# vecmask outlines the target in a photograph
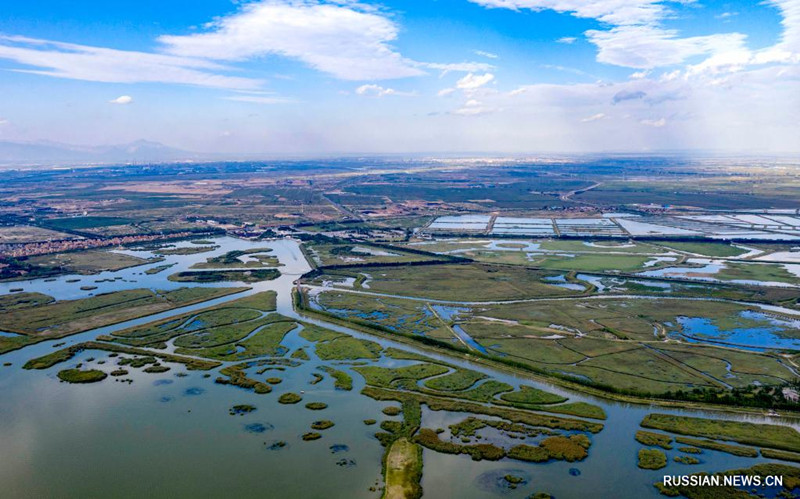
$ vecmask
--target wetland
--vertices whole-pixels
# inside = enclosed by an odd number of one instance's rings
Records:
[[[527,497],[536,493],[575,498],[588,488],[618,497],[659,497],[654,483],[695,461],[692,471],[720,471],[796,461],[798,427],[792,419],[769,418],[760,412],[719,412],[706,408],[657,407],[609,397],[636,386],[664,396],[701,387],[718,398],[737,390],[756,399],[766,388],[794,382],[792,343],[747,345],[758,349],[735,349],[718,346],[720,337],[690,329],[683,318],[700,317],[728,335],[731,345],[743,341],[736,331],[762,326],[778,339],[791,339],[795,307],[784,299],[781,305],[733,300],[722,303],[652,285],[634,300],[625,297],[632,278],[614,276],[620,290],[602,294],[591,280],[571,270],[546,268],[518,271],[490,263],[441,265],[434,256],[415,255],[426,266],[393,268],[390,255],[375,254],[379,267],[314,272],[297,239],[254,241],[218,236],[203,254],[190,251],[162,254],[165,260],[101,273],[124,289],[87,290],[69,273],[47,282],[43,278],[13,283],[24,291],[3,294],[1,325],[13,337],[38,339],[3,355],[0,436],[5,443],[0,476],[9,492],[18,495],[146,494],[148,482],[168,465],[181,477],[159,483],[159,494],[329,496],[335,486],[336,497]],[[269,254],[270,278],[177,282],[169,277],[182,272],[254,271],[232,267],[230,255]],[[152,295],[171,304],[121,313],[115,304],[129,301],[160,304]],[[227,470],[231,459],[238,469],[215,477],[203,471],[209,466]],[[465,294],[445,292],[463,273]],[[615,389],[602,396],[603,383],[580,383],[576,375],[600,381]],[[56,335],[21,318],[32,317],[58,331]],[[315,480],[296,480],[298,470],[314,470]],[[32,417],[41,432],[24,432]],[[147,262],[150,250],[129,250]],[[111,307],[117,320],[103,319],[104,308]],[[112,482],[107,477],[123,467],[126,473]],[[131,449],[123,460],[115,449]],[[697,449],[694,459],[681,449]],[[52,470],[43,478],[33,470]],[[568,289],[557,284],[583,283]]]

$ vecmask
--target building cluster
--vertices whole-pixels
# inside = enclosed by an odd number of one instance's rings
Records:
[[[37,255],[79,250],[144,243],[158,240],[190,237],[198,234],[191,232],[177,232],[179,233],[143,235],[130,235],[107,238],[95,238],[60,240],[41,242],[0,244],[0,258],[23,258]]]

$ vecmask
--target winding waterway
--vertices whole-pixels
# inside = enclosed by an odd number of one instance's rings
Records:
[[[608,415],[603,432],[593,435],[588,459],[579,463],[555,462],[535,464],[509,460],[473,462],[469,457],[424,451],[423,487],[426,497],[525,497],[540,490],[558,497],[659,497],[652,484],[664,475],[747,467],[765,460],[740,457],[705,450],[697,467],[672,462],[678,451],[669,451],[669,464],[664,470],[646,471],[635,466],[640,445],[632,438],[642,418],[650,411],[800,426],[797,421],[752,415],[658,408],[601,399],[461,359],[448,357],[303,316],[293,309],[291,294],[296,279],[310,269],[295,240],[250,242],[222,236],[214,241],[220,247],[211,253],[167,256],[165,261],[93,276],[73,276],[0,284],[0,294],[15,288],[45,293],[59,299],[72,299],[112,290],[141,288],[170,289],[193,284],[168,282],[167,275],[187,269],[193,264],[235,249],[270,247],[282,265],[280,278],[251,285],[252,290],[18,350],[0,357],[0,363],[12,363],[0,369],[0,480],[6,497],[162,497],[193,496],[378,498],[381,493],[369,489],[381,483],[381,446],[373,435],[379,428],[363,424],[363,418],[388,419],[379,412],[387,405],[359,394],[364,380],[352,370],[354,389],[348,392],[335,390],[330,376],[317,385],[308,384],[321,362],[313,353],[313,345],[299,336],[299,327],[288,334],[283,344],[292,349],[303,346],[312,358],[298,366],[266,374],[283,379],[271,394],[261,395],[213,382],[216,372],[209,378],[175,365],[169,373],[149,374],[131,369],[132,384],[109,379],[93,385],[72,385],[58,382],[56,370],[28,371],[21,368],[26,360],[54,351],[54,343],[76,344],[124,328],[205,308],[265,290],[276,290],[278,313],[389,346],[419,353],[480,372],[512,385],[528,384],[568,397],[602,406]],[[423,427],[446,427],[467,415],[424,410]],[[336,422],[318,441],[304,442],[299,438],[317,418]],[[527,483],[514,490],[498,485],[497,477],[510,472],[526,477]],[[304,392],[302,404],[282,405],[275,403],[280,392]],[[107,354],[87,350],[68,363],[91,363],[107,359]],[[227,409],[236,404],[253,404],[258,410],[243,416],[230,416]],[[320,412],[306,410],[304,402],[323,401],[330,407]],[[175,263],[173,267],[159,274],[144,274],[148,267]],[[395,367],[409,363],[384,357],[374,364]],[[85,291],[79,287],[103,279],[97,290]],[[347,366],[326,362],[338,369],[349,370]],[[436,303],[465,304],[427,300]]]

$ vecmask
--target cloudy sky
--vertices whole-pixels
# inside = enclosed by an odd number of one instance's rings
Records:
[[[639,152],[684,150],[761,153],[800,153],[800,0],[384,0],[379,2],[347,0],[188,0],[117,2],[94,0],[5,2],[0,13],[0,141],[48,141],[92,145],[115,144],[144,139],[199,152],[312,155],[351,153],[436,153]]]

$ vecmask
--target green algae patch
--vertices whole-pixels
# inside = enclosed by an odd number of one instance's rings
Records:
[[[635,440],[647,446],[658,446],[667,449],[672,449],[672,436],[657,433],[640,430],[635,435]]]
[[[709,449],[743,457],[758,457],[758,452],[755,448],[728,444],[712,441],[714,440],[698,439],[687,437],[676,437],[676,442],[696,447]]]
[[[316,347],[316,353],[319,358],[323,360],[348,360],[371,359],[377,359],[380,355],[382,348],[379,344],[366,340],[354,338],[350,336],[341,336],[332,340],[319,343]]]
[[[515,404],[554,404],[568,401],[567,398],[528,386],[522,385],[518,391],[503,394],[499,397],[505,401]]]
[[[601,420],[604,420],[608,417],[602,407],[584,402],[572,402],[570,403],[562,404],[553,406],[537,407],[530,406],[529,408],[548,412],[571,415]]]
[[[323,410],[327,408],[329,406],[325,403],[319,402],[310,402],[305,405],[306,408],[310,410]]]
[[[283,381],[282,380],[281,378],[271,377],[266,379],[266,382],[273,385],[279,384]]]
[[[428,428],[421,428],[418,433],[414,436],[413,441],[425,447],[440,453],[455,454],[468,454],[474,461],[487,460],[494,461],[502,459],[506,454],[504,449],[492,444],[463,445],[441,440],[436,432]]]
[[[583,434],[577,434],[569,437],[559,436],[548,437],[541,442],[540,446],[546,450],[552,459],[563,460],[570,462],[582,460],[588,456],[587,450],[590,446],[590,442],[587,436]]]
[[[417,381],[423,379],[444,374],[450,371],[446,366],[435,364],[425,363],[423,364],[415,364],[408,366],[393,369],[375,366],[363,366],[355,367],[354,370],[363,376],[368,384],[376,387],[391,388],[394,382],[405,379]]]
[[[305,361],[310,360],[310,358],[306,351],[305,352],[304,348],[300,348],[298,349],[292,353],[291,358]]]
[[[471,402],[453,399],[435,397],[417,393],[401,392],[368,386],[363,389],[361,393],[374,399],[384,401],[414,402],[418,404],[423,403],[427,405],[430,410],[437,411],[465,412],[500,417],[512,422],[557,429],[583,431],[598,433],[603,429],[603,424],[554,416],[540,414],[504,407],[494,407]]]
[[[330,428],[334,426],[336,424],[335,423],[329,420],[317,420],[319,421],[315,421],[311,424],[311,428],[315,430],[325,430]]]
[[[169,371],[171,369],[169,366],[157,365],[153,365],[143,369],[143,372],[148,373],[161,373]]]
[[[66,370],[59,371],[57,375],[59,379],[65,382],[78,384],[87,383],[95,383],[103,380],[108,376],[105,372],[98,370],[64,369]]]
[[[701,462],[698,458],[691,456],[676,456],[672,459],[678,463],[688,465],[693,465],[698,464]]]
[[[190,370],[207,370],[215,368],[222,364],[218,362],[181,356],[172,354],[153,352],[139,348],[93,341],[89,341],[74,345],[28,361],[22,368],[27,369],[46,369],[58,364],[69,360],[79,353],[85,350],[96,350],[142,356],[141,358],[157,358],[163,361],[183,364]],[[124,365],[123,360],[128,364],[134,361],[128,359],[121,359],[120,365]]]
[[[513,459],[530,462],[545,462],[551,459],[548,452],[545,448],[537,446],[532,446],[523,444],[510,448],[507,454],[508,457]]]
[[[680,434],[708,438],[718,440],[728,440],[740,443],[791,451],[800,451],[800,432],[793,428],[786,426],[700,418],[653,413],[647,415],[641,423],[642,427],[661,430]]]
[[[781,451],[769,449],[761,449],[761,455],[765,458],[796,462],[800,463],[800,454],[791,452]]]
[[[180,272],[168,276],[168,280],[176,282],[186,282],[203,283],[232,282],[255,283],[277,279],[280,275],[279,271],[272,268],[267,269],[237,270],[186,271]]]
[[[374,419],[366,419],[362,422],[364,422],[364,424],[370,426],[376,424],[377,421]]]
[[[322,434],[315,432],[308,432],[304,434],[303,434],[301,438],[305,441],[311,441],[316,440],[322,438]]]
[[[302,399],[300,395],[292,392],[288,392],[283,394],[279,397],[278,402],[282,404],[295,404],[299,403]]]
[[[240,405],[235,405],[229,409],[229,415],[238,415],[242,416],[253,412],[257,410],[255,406],[248,404],[238,404]]]
[[[644,469],[655,470],[663,468],[667,465],[667,458],[665,453],[657,449],[641,449],[638,454],[638,467]]]
[[[383,414],[387,415],[388,416],[396,416],[400,414],[401,414],[402,410],[401,408],[394,406],[390,406],[383,409],[382,410]]]
[[[474,437],[477,431],[487,426],[485,421],[473,417],[469,417],[458,423],[449,426],[451,433],[454,437]]]
[[[255,363],[244,363],[231,366],[221,369],[220,374],[227,377],[219,377],[214,380],[219,384],[227,384],[254,391],[255,393],[262,394],[270,393],[272,389],[268,384],[258,381],[247,376],[245,369],[252,367]]]
[[[353,381],[351,376],[347,373],[343,371],[332,368],[328,366],[320,366],[317,368],[331,375],[334,379],[334,383],[335,389],[339,390],[348,391],[352,390],[353,385]]]
[[[461,391],[469,388],[479,381],[488,377],[486,375],[478,372],[464,369],[458,369],[452,373],[427,380],[424,384],[429,389],[440,391]]]

